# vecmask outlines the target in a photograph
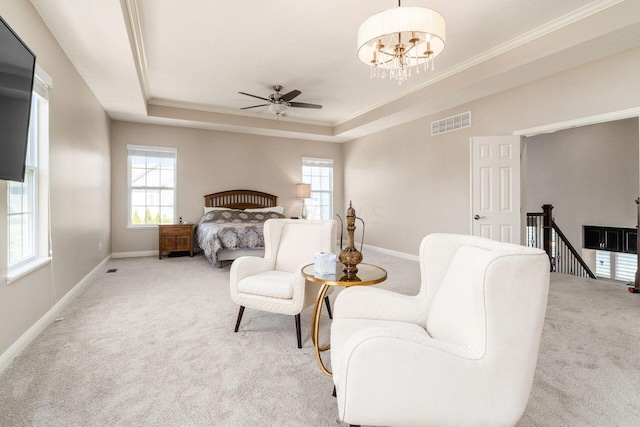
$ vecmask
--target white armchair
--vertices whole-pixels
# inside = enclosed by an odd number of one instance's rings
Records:
[[[230,292],[232,300],[240,306],[235,331],[238,332],[245,307],[271,312],[291,315],[295,316],[296,329],[298,348],[302,348],[300,321],[300,314],[303,309],[314,304],[320,285],[305,281],[300,270],[305,264],[314,263],[314,252],[335,252],[337,235],[337,222],[332,220],[326,221],[273,219],[265,222],[264,228],[265,254],[264,258],[254,257],[240,257],[233,262],[230,273]],[[324,300],[331,317],[331,312],[328,298]]]
[[[331,334],[331,360],[340,419],[350,424],[443,426],[484,425],[514,425],[521,417],[527,404],[532,385],[546,308],[549,282],[549,259],[544,251],[470,236],[435,234],[424,237],[420,249],[421,287],[417,296],[407,296],[376,288],[354,287],[342,291],[336,299]]]

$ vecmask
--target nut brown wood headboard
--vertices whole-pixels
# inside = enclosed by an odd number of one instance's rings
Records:
[[[220,207],[236,209],[250,209],[276,206],[277,200],[277,196],[262,192],[250,190],[231,190],[211,194],[203,196],[205,197],[205,207]]]

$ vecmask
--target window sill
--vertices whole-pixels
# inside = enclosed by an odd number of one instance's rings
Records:
[[[51,262],[51,257],[41,257],[27,263],[11,269],[8,272],[6,280],[6,284],[8,285],[20,279],[44,266]]]
[[[157,229],[159,224],[149,224],[145,225],[128,225],[127,228],[128,229],[147,230],[150,229]]]

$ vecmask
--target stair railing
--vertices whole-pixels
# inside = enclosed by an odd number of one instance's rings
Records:
[[[554,221],[552,214],[553,206],[549,204],[542,205],[543,212],[539,213],[527,213],[526,242],[526,246],[540,248],[545,250],[549,257],[551,262],[551,271],[566,274],[582,277],[588,277],[593,279],[597,279],[595,275],[587,265]]]

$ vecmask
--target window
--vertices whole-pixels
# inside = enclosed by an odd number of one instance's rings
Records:
[[[599,277],[611,279],[628,282],[634,281],[637,268],[637,256],[633,254],[617,252],[600,251],[596,251],[596,276]]]
[[[625,253],[615,253],[615,274],[614,279],[629,282],[633,282],[635,279],[635,275],[637,268],[637,255],[633,254]]]
[[[128,150],[129,216],[128,224],[132,227],[143,227],[163,223],[175,223],[175,214],[176,169],[177,159],[177,149],[171,148],[127,145]]]
[[[38,175],[37,162],[37,136],[38,132],[37,107],[38,98],[34,93],[32,97],[31,112],[25,169],[24,183],[8,181],[8,232],[9,256],[8,263],[9,267],[29,261],[36,257],[37,225],[36,216],[37,182]]]
[[[37,76],[34,82],[34,92],[32,96],[26,161],[25,162],[25,178],[23,183],[9,181],[7,189],[8,264],[9,270],[22,266],[36,259],[42,251],[44,256],[48,256],[48,216],[48,182],[41,182],[47,178],[41,178],[40,169],[41,158],[48,159],[48,86]],[[40,230],[45,236],[44,245],[40,246]],[[43,203],[39,203],[43,195],[45,199]]]
[[[312,219],[333,219],[333,160],[329,159],[307,158],[302,158],[302,183],[311,184],[311,196],[310,200],[307,204],[308,213],[307,218]]]

